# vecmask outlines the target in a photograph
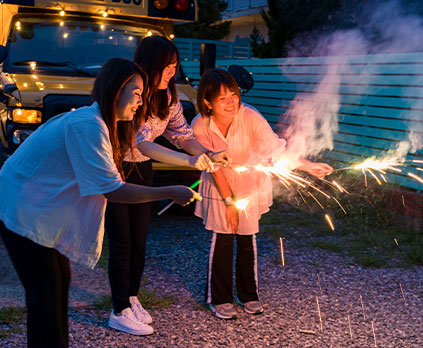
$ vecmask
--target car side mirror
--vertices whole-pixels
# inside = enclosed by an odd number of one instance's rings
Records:
[[[2,62],[6,59],[7,55],[7,50],[5,46],[0,45],[0,63],[4,63]]]
[[[241,92],[246,93],[251,89],[252,89],[254,85],[254,81],[252,76],[251,75],[244,67],[237,65],[232,65],[228,67],[228,72],[233,76],[241,90]]]

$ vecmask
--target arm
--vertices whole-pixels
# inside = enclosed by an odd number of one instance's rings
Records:
[[[216,171],[212,173],[212,174],[218,190],[223,200],[229,197],[233,198],[233,194],[227,181],[221,169]],[[225,201],[226,211],[227,227],[232,229],[232,233],[236,233],[238,228],[239,220],[238,212],[236,206],[233,204],[227,204]]]
[[[197,193],[189,188],[184,186],[151,187],[132,184],[128,183],[124,183],[121,187],[111,192],[104,194],[105,197],[108,201],[122,203],[142,203],[166,199],[171,199],[181,205],[185,205],[191,202],[195,199],[199,198]]]
[[[296,168],[296,169],[308,172],[310,174],[315,176],[319,178],[323,178],[327,175],[330,174],[333,170],[333,168],[329,165],[325,163],[313,162],[307,160],[305,159],[301,158],[297,160],[299,164]]]
[[[189,166],[201,170],[212,168],[212,164],[210,160],[207,155],[202,153],[196,156],[190,156],[186,154],[180,152],[174,151],[155,143],[148,141],[143,141],[137,144],[138,150],[145,155],[160,162],[172,164]]]

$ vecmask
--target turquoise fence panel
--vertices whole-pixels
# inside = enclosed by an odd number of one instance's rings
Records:
[[[231,42],[208,40],[197,39],[181,38],[174,38],[173,41],[178,48],[179,53],[182,61],[188,60],[186,61],[198,60],[200,59],[201,51],[201,43],[212,43],[216,45],[216,59],[248,59],[252,57],[251,49],[250,44],[248,39],[239,39],[235,41]]]
[[[335,166],[342,167],[356,163],[368,156],[385,156],[388,151],[396,148],[401,141],[408,140],[411,131],[423,139],[423,53],[412,53],[408,54],[396,54],[338,57],[316,57],[236,60],[232,59],[218,60],[217,67],[227,69],[231,64],[241,65],[249,71],[255,82],[253,89],[243,96],[243,101],[256,107],[266,118],[274,129],[282,130],[289,126],[291,120],[287,113],[294,101],[299,102],[311,99],[317,90],[326,90],[325,101],[337,109],[339,131],[334,136],[334,149],[323,154],[324,158],[332,160]],[[391,173],[389,180],[405,187],[422,190],[423,186],[403,173]],[[184,67],[193,84],[199,84],[199,62],[183,62]],[[414,154],[408,154],[408,159],[423,159],[423,153],[420,151]],[[423,176],[423,172],[415,170],[414,174]],[[411,165],[407,170],[414,170]]]

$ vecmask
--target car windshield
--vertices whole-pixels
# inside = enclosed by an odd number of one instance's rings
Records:
[[[59,70],[64,74],[85,76],[96,73],[107,60],[114,57],[132,59],[138,43],[147,35],[161,35],[161,33],[151,28],[124,24],[120,22],[107,21],[97,22],[93,20],[83,19],[58,20],[54,18],[38,17],[22,17],[15,21],[8,45],[8,53],[7,70],[14,72],[21,72],[35,68],[46,73],[55,73]]]

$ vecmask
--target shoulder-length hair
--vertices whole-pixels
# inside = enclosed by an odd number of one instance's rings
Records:
[[[156,116],[163,120],[169,115],[169,106],[178,102],[177,92],[175,86],[175,75],[170,80],[168,86],[171,96],[171,102],[169,103],[167,90],[158,90],[163,71],[168,65],[176,63],[176,74],[180,66],[180,58],[178,50],[175,44],[167,38],[160,36],[150,36],[143,39],[137,47],[134,57],[134,61],[141,66],[148,75],[148,98],[146,114],[146,119],[151,116]]]
[[[197,105],[201,114],[204,116],[209,117],[212,115],[212,110],[209,110],[205,103],[205,100],[211,103],[220,93],[222,87],[225,87],[237,95],[239,99],[239,107],[241,103],[241,99],[238,84],[230,73],[222,69],[211,69],[204,73],[199,82],[198,88],[197,99]]]
[[[107,61],[97,75],[92,92],[92,99],[98,103],[103,119],[108,128],[110,140],[112,147],[114,160],[117,168],[123,179],[124,177],[122,166],[123,159],[128,149],[133,153],[133,146],[135,134],[139,128],[145,114],[147,75],[139,65],[126,59],[118,58],[114,58]],[[143,79],[144,89],[142,95],[142,104],[138,109],[132,121],[118,121],[117,116],[117,101],[125,85],[138,74]]]

